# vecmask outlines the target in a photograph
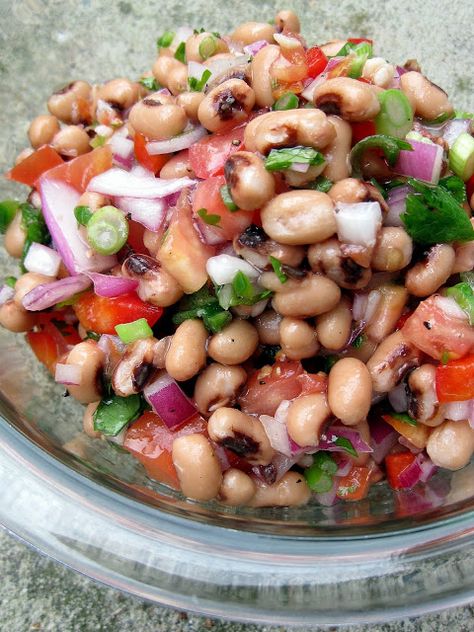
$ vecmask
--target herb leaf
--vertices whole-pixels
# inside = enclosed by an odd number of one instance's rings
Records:
[[[159,90],[161,86],[160,85],[153,76],[149,76],[151,77],[142,77],[139,81],[140,84],[148,90],[153,92]]]
[[[108,398],[102,400],[93,415],[94,426],[94,430],[98,431],[107,436],[115,436],[129,423],[137,419],[142,411],[142,401],[138,393],[127,397],[121,397],[114,395]]]
[[[311,166],[320,165],[324,163],[325,159],[322,153],[310,147],[297,146],[299,147],[276,149],[272,149],[265,161],[265,168],[269,171],[277,171],[287,169],[293,165],[298,163],[307,164]]]
[[[317,179],[307,185],[307,188],[318,191],[326,193],[330,190],[334,183],[328,178],[324,176],[319,176]]]
[[[447,190],[441,186],[430,186],[415,179],[409,179],[408,183],[416,192],[407,196],[406,207],[406,212],[400,216],[408,233],[416,242],[428,245],[458,241],[469,241],[474,240],[474,230],[468,217],[454,196]]]
[[[406,141],[393,136],[382,134],[376,134],[365,138],[357,143],[352,149],[350,155],[350,160],[352,164],[353,172],[353,177],[360,177],[362,174],[362,159],[367,149],[377,148],[382,150],[387,161],[390,166],[394,165],[398,157],[400,150],[405,150],[412,151],[412,146]]]
[[[221,220],[221,216],[217,214],[209,214],[206,208],[202,208],[197,211],[198,216],[207,224],[213,226],[220,227],[219,225]]]
[[[269,258],[271,264],[274,272],[278,278],[278,279],[282,284],[286,282],[288,279],[287,274],[286,276],[282,270],[282,265],[280,261],[276,258],[270,255]]]
[[[22,226],[26,233],[26,237],[21,259],[21,265],[23,270],[23,262],[29,249],[30,245],[34,242],[42,244],[49,243],[51,238],[41,211],[30,204],[26,202],[20,205],[20,209],[22,214]]]
[[[176,50],[175,54],[174,55],[175,59],[183,63],[186,63],[185,52],[185,42],[181,42]]]
[[[337,437],[333,444],[341,448],[349,454],[357,458],[358,454],[358,453],[355,449],[351,441],[348,439],[344,437]]]
[[[83,226],[86,226],[93,214],[89,206],[78,206],[74,208],[74,215],[78,223]]]
[[[464,281],[451,287],[446,290],[446,295],[454,298],[463,311],[468,315],[470,324],[472,327],[474,324],[474,293],[472,287],[468,282]]]
[[[226,207],[232,212],[239,210],[239,208],[233,199],[228,185],[223,185],[220,190],[221,197]]]
[[[19,202],[12,200],[6,200],[1,202],[0,203],[0,233],[5,233],[8,227],[14,218],[19,207]]]
[[[406,413],[399,413],[393,412],[389,414],[391,415],[390,416],[397,420],[407,424],[411,426],[417,426],[417,421],[411,417]]]
[[[175,36],[175,32],[171,31],[166,31],[158,38],[157,43],[157,47],[160,48],[168,48],[171,44],[172,43]]]
[[[463,204],[467,200],[466,189],[465,185],[462,179],[457,176],[454,175],[443,178],[439,180],[438,185],[450,193],[456,200],[459,204]]]

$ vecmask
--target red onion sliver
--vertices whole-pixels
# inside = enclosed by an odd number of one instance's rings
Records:
[[[209,69],[202,64],[195,61],[189,61],[187,65],[188,74],[188,78],[193,78],[199,80],[201,79],[204,72]]]
[[[91,285],[91,280],[85,275],[77,275],[68,277],[49,283],[40,285],[34,288],[23,297],[22,303],[24,308],[29,311],[42,311],[70,298],[76,294],[85,290]]]
[[[114,156],[117,156],[124,160],[128,160],[129,158],[133,157],[134,149],[134,141],[118,133],[115,133],[108,142],[110,145]]]
[[[61,256],[53,249],[35,242],[30,245],[24,261],[24,266],[28,271],[53,277],[57,276],[61,262]]]
[[[398,438],[398,443],[403,446],[407,448],[414,454],[418,454],[423,451],[423,448],[419,448],[416,446],[404,436],[400,435]]]
[[[290,167],[289,166],[289,170],[294,171],[300,173],[307,173],[308,169],[309,169],[310,165],[309,163],[292,163]]]
[[[275,418],[267,415],[261,415],[259,418],[263,426],[271,445],[276,451],[289,457],[292,455],[286,424],[278,422]]]
[[[146,400],[152,407],[154,411],[170,429],[185,422],[195,416],[197,412],[192,402],[188,399],[175,380],[169,376],[166,372],[162,372],[159,377],[145,387],[143,392]]]
[[[428,457],[421,452],[417,456],[413,462],[399,474],[398,481],[405,490],[415,486],[418,482],[426,482],[435,472],[437,468]]]
[[[81,377],[82,369],[80,365],[72,364],[67,364],[57,363],[55,369],[55,381],[60,384],[69,385],[79,385],[81,381]]]
[[[166,216],[168,205],[165,199],[161,198],[154,199],[148,198],[126,197],[115,197],[115,203],[117,207],[126,213],[129,213],[132,219],[154,232],[158,231],[161,227]]]
[[[94,290],[97,295],[105,297],[114,297],[129,293],[135,290],[139,284],[137,280],[124,277],[91,272],[87,274],[94,284]]]
[[[253,57],[254,56],[263,48],[269,44],[266,40],[257,40],[259,41],[253,42],[253,43],[243,47],[244,52]]]
[[[150,155],[156,155],[167,154],[177,152],[188,148],[202,138],[207,135],[207,130],[201,126],[196,126],[187,131],[183,132],[183,133],[168,140],[156,141],[148,142],[146,146],[147,150]]]
[[[410,140],[413,151],[401,150],[395,165],[392,170],[398,174],[416,178],[429,183],[437,184],[440,178],[443,156],[443,148],[437,144]]]
[[[241,66],[246,64],[250,62],[249,55],[244,55],[240,54],[232,58],[231,57],[214,59],[214,57],[209,58],[204,64],[205,68],[209,69],[212,73],[213,77],[209,81],[213,78],[215,78],[233,68],[237,66]]]
[[[376,464],[380,464],[396,443],[399,435],[392,427],[381,419],[378,419],[370,423],[371,444],[373,448],[372,457]]]
[[[194,185],[195,181],[187,177],[172,179],[163,179],[152,177],[142,177],[130,172],[117,168],[112,168],[94,177],[89,183],[87,189],[104,195],[140,198],[162,198],[181,190],[186,187]]]
[[[406,412],[408,408],[408,399],[406,387],[405,383],[401,382],[388,393],[388,399],[390,404],[396,413]]]
[[[406,210],[406,196],[414,190],[408,185],[404,185],[390,190],[387,199],[387,203],[389,207],[389,211],[384,215],[383,222],[384,226],[396,227],[404,225],[400,217]]]
[[[0,306],[9,301],[13,299],[15,292],[14,288],[11,287],[5,284],[1,286],[0,291]]]

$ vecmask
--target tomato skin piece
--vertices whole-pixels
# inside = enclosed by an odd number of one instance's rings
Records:
[[[323,72],[327,65],[328,61],[327,57],[323,52],[319,46],[315,46],[310,48],[306,52],[306,63],[308,71],[308,76],[312,78],[316,77]]]
[[[220,216],[219,226],[209,227],[216,232],[216,235],[221,235],[225,240],[230,241],[236,236],[241,234],[252,222],[252,213],[247,211],[239,211],[231,212],[224,203],[220,191],[221,187],[225,185],[226,181],[224,176],[216,176],[203,181],[198,184],[195,191],[193,201],[193,212],[195,220],[202,224],[203,220],[199,217],[198,212],[201,208],[205,208],[209,214],[215,214]]]
[[[145,136],[139,132],[135,132],[134,141],[134,154],[138,162],[146,169],[153,172],[155,175],[164,166],[171,156],[164,154],[162,155],[150,155],[147,150],[146,146],[147,140]]]
[[[284,360],[277,360],[271,368],[267,366],[254,373],[249,379],[246,387],[239,399],[240,404],[244,412],[253,414],[257,413],[273,416],[280,403],[284,400],[292,400],[301,393],[302,385],[298,378],[303,372],[303,367],[299,361]]]
[[[370,486],[371,472],[370,468],[363,466],[353,466],[348,474],[338,480],[338,487],[336,493],[337,497],[346,501],[357,501],[365,498],[369,490]]]
[[[466,401],[474,398],[474,354],[461,359],[451,361],[444,365],[442,363],[437,367],[435,379],[436,383],[436,391],[439,402],[444,403],[458,401]]]
[[[456,359],[474,352],[474,328],[470,326],[468,321],[448,315],[440,308],[437,302],[437,296],[433,295],[420,303],[414,312],[406,321],[401,330],[406,339],[418,348],[437,360],[441,360],[444,354],[449,353],[450,359]]]
[[[203,179],[218,175],[223,175],[224,171],[224,165],[227,159],[231,154],[244,149],[243,141],[245,128],[246,124],[236,127],[228,132],[220,134],[212,134],[201,139],[192,145],[189,149],[189,159],[191,167],[196,176]]]
[[[374,121],[364,121],[362,122],[355,122],[351,123],[352,131],[352,145],[356,144],[360,141],[369,136],[377,134]]]
[[[388,482],[391,488],[396,490],[404,488],[399,481],[399,477],[402,472],[413,463],[417,456],[410,451],[392,454],[388,454],[384,460]]]
[[[88,292],[79,297],[73,308],[81,324],[85,329],[100,334],[107,334],[116,335],[115,326],[119,324],[132,322],[145,317],[150,327],[154,326],[163,313],[163,309],[142,301],[134,292],[111,298],[98,296],[92,292]]]
[[[174,439],[186,435],[196,433],[205,434],[206,428],[206,421],[197,415],[185,425],[174,431],[169,429],[159,416],[152,412],[145,412],[141,417],[130,425],[126,432],[123,447],[131,452],[144,466],[149,476],[176,489],[180,488],[179,481],[172,460],[171,452]]]
[[[301,385],[302,389],[300,394],[303,395],[314,393],[326,393],[327,391],[328,380],[326,375],[322,373],[318,374],[303,373],[296,378]]]
[[[6,178],[26,185],[33,188],[39,177],[48,171],[64,163],[63,159],[59,155],[50,145],[44,145],[22,161],[5,174]]]
[[[48,178],[56,180],[62,181],[74,187],[78,192],[83,193],[86,189],[91,179],[97,175],[106,171],[112,167],[112,154],[110,146],[105,145],[92,151],[51,169],[48,173]]]

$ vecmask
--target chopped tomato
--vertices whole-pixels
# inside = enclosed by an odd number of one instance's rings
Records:
[[[275,362],[273,366],[265,366],[253,374],[247,382],[247,386],[239,399],[243,412],[273,415],[282,401],[294,399],[301,393],[302,385],[298,378],[303,372],[301,362],[283,359]]]
[[[371,121],[365,121],[361,122],[355,122],[351,123],[352,131],[352,144],[354,145],[365,138],[376,134],[375,122]]]
[[[27,332],[26,337],[27,341],[31,347],[37,359],[46,366],[50,373],[54,375],[56,365],[58,358],[58,350],[55,338],[49,333],[43,330],[42,331],[32,332]]]
[[[184,426],[175,431],[170,430],[160,418],[154,412],[146,412],[136,421],[132,423],[126,432],[123,447],[131,452],[144,466],[150,477],[174,488],[179,489],[179,481],[172,460],[171,452],[174,439],[181,436],[196,433],[204,433],[206,429],[206,422],[202,418],[197,416]]]
[[[442,309],[437,296],[432,296],[420,303],[412,315],[408,318],[401,331],[407,340],[435,359],[440,360],[448,354],[448,359],[456,359],[474,352],[474,328],[470,326],[468,320],[458,318],[447,313]]]
[[[165,268],[178,282],[186,293],[192,293],[200,289],[206,282],[208,277],[206,269],[207,260],[216,252],[214,248],[202,242],[193,224],[192,209],[186,191],[181,195],[171,218],[169,227],[164,236],[163,242],[158,252],[157,258]]]
[[[353,466],[349,473],[345,476],[339,479],[336,494],[338,498],[348,501],[357,501],[363,499],[367,494],[370,487],[371,472],[370,468],[363,466]]]
[[[413,310],[411,310],[401,315],[397,322],[395,328],[397,330],[401,329],[404,325],[408,319],[413,314]]]
[[[197,177],[204,179],[224,173],[224,165],[227,159],[231,154],[243,149],[243,142],[245,125],[241,125],[226,133],[220,134],[212,134],[201,139],[192,145],[189,150],[189,158],[191,167]]]
[[[82,193],[86,190],[88,184],[93,177],[111,168],[112,166],[112,153],[109,145],[105,145],[58,166],[51,170],[48,175],[52,179],[63,181],[71,185],[78,191]]]
[[[339,77],[344,77],[348,75],[351,69],[354,60],[352,55],[350,55],[344,58],[329,71],[327,75],[328,79]]]
[[[402,489],[403,487],[400,482],[399,477],[402,472],[414,462],[416,455],[408,451],[406,452],[401,452],[387,455],[384,460],[386,469],[388,484],[394,489]]]
[[[132,322],[141,318],[145,318],[151,327],[156,323],[162,314],[162,308],[143,302],[134,292],[111,298],[99,296],[90,291],[79,297],[73,307],[81,324],[85,329],[101,334],[116,334],[115,325]]]
[[[226,183],[224,176],[216,176],[203,181],[198,184],[194,194],[193,203],[193,211],[194,217],[200,224],[205,222],[197,215],[200,209],[205,208],[208,215],[218,215],[220,219],[217,225],[212,227],[206,226],[212,229],[216,234],[217,239],[221,234],[224,241],[232,240],[235,236],[239,235],[251,224],[253,215],[246,211],[241,211],[231,212],[223,202],[220,190]]]
[[[430,428],[423,424],[412,425],[387,414],[388,415],[382,415],[383,420],[395,429],[400,434],[411,442],[415,446],[421,449],[425,447],[430,433]]]
[[[146,228],[141,224],[132,220],[128,220],[128,229],[129,229],[127,241],[130,246],[134,251],[136,253],[149,255],[149,251],[145,246],[143,242],[143,235]]]
[[[323,393],[327,391],[327,376],[323,373],[317,374],[303,373],[297,378],[302,387],[301,394],[304,395],[314,393]]]
[[[159,172],[164,165],[169,160],[170,156],[165,154],[163,155],[150,155],[147,150],[146,146],[147,140],[144,135],[138,132],[135,132],[134,141],[134,151],[137,161],[146,169],[155,173]]]
[[[347,41],[353,44],[359,44],[365,42],[370,43],[368,44],[373,45],[373,40],[372,40],[368,38],[349,38]]]
[[[37,150],[18,164],[5,174],[5,178],[33,187],[41,175],[53,168],[63,164],[63,160],[55,150],[50,145],[45,145]]]
[[[457,401],[466,401],[474,398],[474,355],[470,355],[459,360],[453,360],[444,365],[439,365],[436,370],[436,390],[438,399],[441,403]]]
[[[469,201],[474,193],[474,175],[464,184],[466,184],[466,188],[467,200]]]
[[[312,78],[316,77],[323,72],[327,65],[328,61],[327,57],[323,52],[319,46],[315,46],[310,48],[306,52],[306,62],[308,70],[308,76]]]

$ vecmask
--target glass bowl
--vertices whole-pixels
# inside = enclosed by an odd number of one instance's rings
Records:
[[[0,330],[0,522],[13,533],[59,561],[94,579],[161,604],[234,620],[279,624],[369,622],[414,615],[468,602],[474,596],[474,465],[452,475],[438,474],[425,489],[395,495],[384,485],[374,486],[368,498],[356,504],[345,503],[329,508],[311,505],[296,509],[230,509],[214,503],[188,503],[177,493],[147,478],[141,466],[130,456],[106,441],[94,441],[81,434],[82,408],[46,375],[21,337]],[[107,3],[35,2],[28,0],[13,5],[0,1],[0,23],[10,27],[0,32],[5,59],[0,67],[6,87],[1,96],[0,121],[5,140],[0,151],[4,169],[24,145],[24,129],[54,88],[76,77],[97,80],[122,75],[138,76],[154,56],[154,40],[160,29],[186,23],[198,26],[205,24],[227,31],[245,15],[250,19],[270,19],[279,3],[265,3],[265,16],[255,2],[241,2],[217,16],[215,2],[198,2],[179,8],[170,2],[161,3],[160,14],[169,16],[161,27],[156,19],[156,3],[140,2],[140,8],[123,1],[112,7]],[[401,61],[410,56],[427,54],[426,74],[453,91],[456,80],[443,81],[442,73],[449,65],[437,59],[439,45],[428,57],[428,40],[421,44],[421,52],[410,47],[409,2],[397,4],[398,23],[407,27],[406,37],[396,38],[386,26],[389,16],[378,17],[368,2],[359,2],[357,10],[344,2],[335,13],[331,2],[309,2],[293,3],[299,11],[307,34],[320,41],[350,33],[380,40],[385,56]],[[442,16],[426,7],[419,19],[433,28],[439,26]],[[0,273],[13,272],[13,265],[1,255]],[[463,108],[461,89],[459,81],[455,101]],[[16,191],[2,182],[2,197]],[[304,18],[317,11],[316,23]],[[456,19],[461,33],[463,12]],[[24,47],[20,50],[16,43],[20,35]],[[98,61],[91,67],[91,50]]]

